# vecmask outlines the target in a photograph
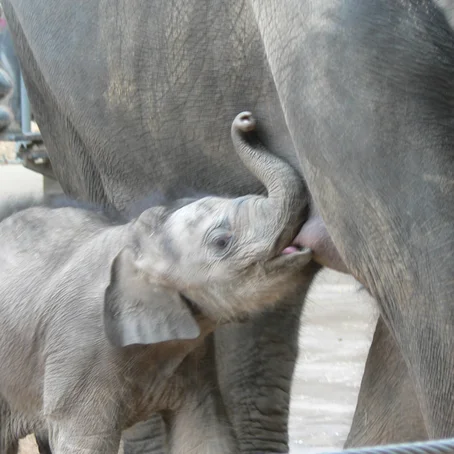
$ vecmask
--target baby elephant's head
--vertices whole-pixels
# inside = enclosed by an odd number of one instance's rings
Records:
[[[236,199],[209,197],[197,200],[182,200],[172,207],[159,207],[146,210],[132,225],[135,240],[133,245],[123,250],[116,258],[112,266],[111,281],[106,291],[105,306],[105,325],[108,336],[114,344],[153,343],[176,339],[193,339],[201,333],[193,314],[200,313],[215,322],[229,321],[268,307],[295,290],[302,279],[302,272],[311,259],[311,250],[299,250],[290,244],[303,221],[306,202],[304,186],[299,176],[291,166],[267,151],[254,135],[255,121],[248,112],[236,116],[232,126],[232,137],[236,150],[246,166],[264,183],[269,196],[247,196]]]

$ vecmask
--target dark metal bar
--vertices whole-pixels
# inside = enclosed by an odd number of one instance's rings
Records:
[[[451,439],[433,440],[422,442],[409,443],[389,445],[380,446],[349,449],[343,451],[324,453],[322,454],[454,454],[454,438]]]

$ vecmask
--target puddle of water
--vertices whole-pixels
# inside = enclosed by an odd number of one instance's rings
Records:
[[[347,437],[356,404],[361,379],[377,316],[373,302],[366,292],[358,290],[359,286],[352,278],[329,271],[325,271],[320,274],[309,295],[304,314],[300,335],[300,357],[296,367],[292,391],[289,428],[290,432],[290,454],[307,454],[340,450]]]

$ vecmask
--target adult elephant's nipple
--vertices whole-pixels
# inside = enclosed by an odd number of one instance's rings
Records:
[[[350,273],[340,256],[327,231],[324,222],[318,214],[310,218],[303,226],[295,239],[292,243],[293,246],[310,248],[313,253],[313,260],[321,265],[343,273],[350,274]]]

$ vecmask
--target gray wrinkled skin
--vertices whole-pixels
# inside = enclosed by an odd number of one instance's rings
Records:
[[[252,148],[247,140],[256,125],[250,114],[242,113],[232,124],[232,138],[242,160],[267,187],[268,196],[251,196],[234,199],[207,197],[195,201],[183,200],[171,208],[159,206],[144,211],[137,219],[125,224],[114,224],[100,213],[75,207],[52,208],[36,206],[18,211],[0,222],[0,247],[2,258],[0,266],[0,396],[0,450],[9,454],[17,451],[17,439],[31,432],[44,434],[48,428],[52,453],[112,453],[118,450],[122,431],[160,411],[168,428],[168,445],[170,453],[235,453],[238,449],[224,408],[218,405],[221,400],[214,365],[214,344],[204,340],[218,325],[263,310],[297,291],[311,257],[310,251],[285,248],[300,225],[304,198],[300,193],[301,181],[291,167],[256,144]],[[290,221],[280,225],[276,213]]]
[[[11,4],[3,4],[16,45],[35,115],[52,160],[53,168],[67,194],[124,212],[147,195],[159,192],[169,197],[185,195],[187,188],[202,192],[233,196],[264,193],[264,186],[246,170],[231,145],[228,126],[235,115],[248,107],[257,116],[260,139],[277,155],[283,157],[298,170],[298,164],[267,65],[263,61],[263,47],[249,9],[244,10],[233,2],[225,3],[225,14],[219,15],[219,5],[215,5],[204,23],[210,30],[204,29],[200,24],[207,5],[190,2],[179,8],[163,1],[159,11],[153,10],[151,2],[90,2],[77,5],[73,2],[48,2],[40,4],[15,1]],[[222,398],[217,404],[226,407],[241,452],[275,453],[288,451],[287,427],[291,381],[298,352],[298,334],[301,309],[315,270],[308,269],[306,279],[301,280],[298,292],[282,301],[275,308],[259,314],[244,323],[237,323],[217,329],[215,336],[217,377]],[[143,425],[124,440],[126,454],[143,453],[146,431]],[[31,26],[28,37],[22,36],[23,19]],[[214,40],[233,44],[209,49]],[[68,29],[78,30],[72,42],[67,41]],[[150,438],[159,430],[160,421],[147,432]],[[243,34],[230,33],[234,24],[242,26]],[[184,43],[180,50],[172,44],[176,37]],[[41,39],[53,47],[47,57],[38,54],[51,49]],[[72,21],[64,31],[61,27],[70,16]],[[222,22],[227,19],[232,24],[225,28]],[[220,71],[226,65],[234,72]],[[246,54],[238,60],[238,52]],[[87,48],[92,56],[86,59]]]
[[[67,193],[122,210],[154,189],[168,194],[189,187],[233,195],[262,192],[263,188],[249,177],[228,144],[225,121],[244,109],[254,110],[264,128],[263,142],[301,171],[323,222],[320,227],[334,242],[341,263],[375,295],[387,328],[381,335],[394,345],[389,354],[380,350],[379,336],[375,338],[365,377],[379,377],[381,390],[390,382],[397,396],[404,396],[405,382],[412,384],[428,437],[451,436],[454,423],[451,398],[454,390],[454,317],[450,308],[454,264],[453,223],[453,132],[454,52],[452,24],[453,1],[317,0],[245,0],[233,3],[222,0],[189,0],[182,3],[135,0],[102,0],[78,4],[69,0],[3,0],[36,116],[50,154],[56,175]],[[301,285],[301,297],[244,325],[236,325],[215,334],[220,388],[242,452],[287,452],[288,397],[295,358],[301,303],[308,285]],[[366,379],[359,402],[376,416],[365,419],[359,407],[354,424],[361,424],[382,443],[397,436],[382,424],[392,405],[381,405]],[[405,436],[412,439],[424,436],[400,404],[397,418]],[[409,376],[393,379],[395,364],[406,364]],[[328,244],[309,235],[312,244]]]

